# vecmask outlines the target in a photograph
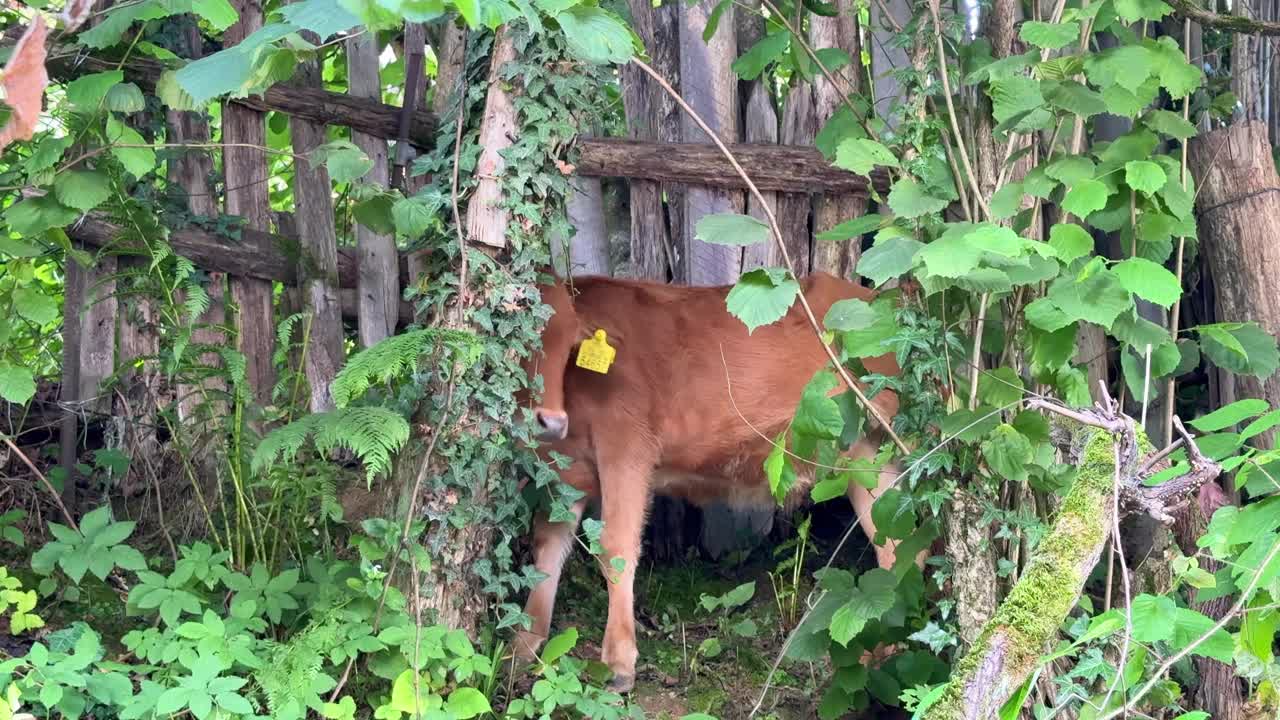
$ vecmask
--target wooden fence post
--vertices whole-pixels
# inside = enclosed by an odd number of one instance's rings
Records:
[[[222,117],[223,165],[224,170],[226,213],[243,217],[246,227],[267,232],[270,227],[270,211],[267,186],[268,166],[265,154],[265,113],[228,100],[223,104]],[[234,275],[229,281],[231,296],[236,309],[237,347],[247,360],[246,379],[257,403],[269,403],[275,375],[272,359],[274,335],[272,285],[267,281]],[[231,0],[240,18],[223,34],[226,46],[234,45],[263,26],[262,6],[254,0]]]

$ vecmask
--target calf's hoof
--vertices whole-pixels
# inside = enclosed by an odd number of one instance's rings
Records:
[[[635,683],[635,674],[623,674],[615,673],[605,686],[606,690],[622,695],[628,694],[633,690]]]
[[[516,633],[513,643],[512,652],[515,669],[522,672],[538,660],[538,651],[547,638],[525,631],[521,631]]]

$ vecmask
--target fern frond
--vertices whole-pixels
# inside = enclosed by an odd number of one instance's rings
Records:
[[[184,287],[185,293],[183,304],[185,319],[190,324],[195,324],[202,315],[209,309],[211,302],[207,291],[197,283],[185,283]]]
[[[351,357],[332,382],[330,389],[335,403],[340,409],[362,395],[374,381],[387,384],[416,370],[419,358],[430,349],[439,346],[448,350],[456,361],[468,366],[479,358],[481,346],[475,335],[463,331],[428,328],[390,337]]]
[[[304,313],[295,313],[280,321],[277,326],[277,343],[278,347],[285,348],[289,347],[295,325],[304,317]]]
[[[346,448],[353,452],[366,468],[366,480],[371,484],[374,477],[390,471],[392,455],[404,446],[410,436],[410,426],[404,417],[390,410],[379,407],[350,407],[319,414],[306,415],[293,422],[273,430],[262,439],[251,458],[251,469],[258,474],[279,460],[286,463],[292,462],[309,437],[313,439],[317,451],[324,456],[337,448]]]
[[[254,679],[264,692],[271,717],[304,716],[308,705],[315,703],[320,700],[315,689],[315,682],[329,653],[339,642],[338,632],[333,622],[328,620],[322,623],[313,623],[285,644],[274,644],[270,651],[270,661],[254,674]]]

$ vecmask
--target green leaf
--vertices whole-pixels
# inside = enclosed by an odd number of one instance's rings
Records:
[[[374,163],[365,153],[348,140],[336,140],[317,147],[311,151],[308,159],[313,168],[324,164],[333,182],[338,183],[350,182],[364,177],[373,167]]]
[[[23,405],[33,397],[36,389],[32,369],[0,364],[0,398],[16,405]]]
[[[600,7],[590,6],[577,6],[555,17],[563,31],[570,50],[586,62],[598,64],[623,64],[630,60],[634,51],[633,36],[627,26],[615,15]]]
[[[394,201],[392,208],[392,217],[398,233],[409,238],[418,238],[425,235],[435,217],[431,209],[423,202],[415,198],[399,198]]]
[[[171,109],[179,111],[195,111],[201,107],[191,95],[178,82],[175,70],[165,70],[156,82],[155,93],[163,105]]]
[[[578,640],[578,632],[576,628],[570,628],[549,639],[541,655],[542,661],[546,664],[551,665],[574,648]]]
[[[770,452],[765,461],[763,466],[773,497],[780,502],[785,498],[796,480],[794,469],[786,452],[786,437],[785,432],[776,439]]]
[[[59,318],[59,308],[55,299],[45,292],[34,287],[19,287],[14,289],[12,295],[13,309],[22,317],[38,325],[43,326],[53,322]]]
[[[280,6],[277,10],[285,21],[296,28],[307,30],[315,33],[323,40],[333,35],[350,29],[360,24],[361,20],[346,8],[337,0],[304,0]]]
[[[1046,92],[1046,100],[1056,107],[1086,119],[1108,111],[1108,105],[1105,96],[1073,80],[1062,80],[1055,86],[1048,88]]]
[[[1041,92],[1039,81],[1023,75],[1014,75],[991,83],[988,91],[993,103],[993,115],[998,123],[1003,123],[1019,115],[1040,109],[1045,105],[1045,100]]]
[[[79,112],[94,112],[99,108],[111,88],[123,81],[123,71],[117,70],[82,75],[66,85],[66,96]]]
[[[467,720],[491,711],[491,706],[485,695],[475,688],[465,687],[460,687],[451,692],[446,703],[446,709],[452,716],[461,720]]]
[[[1153,195],[1165,185],[1167,179],[1164,170],[1157,164],[1151,161],[1139,160],[1126,163],[1125,168],[1125,175],[1126,183],[1132,188],[1149,196]]]
[[[59,174],[54,180],[54,194],[63,205],[82,211],[88,211],[105,201],[112,194],[107,174],[97,170],[71,170]]]
[[[917,255],[931,275],[949,278],[962,278],[978,268],[983,252],[963,235],[954,233],[944,233],[943,236],[923,247]]]
[[[732,6],[732,0],[722,0],[715,5],[710,14],[703,32],[702,37],[704,42],[708,42],[714,35],[718,28],[719,24],[724,12]]]
[[[52,228],[60,228],[70,225],[80,216],[78,212],[62,205],[53,197],[46,196],[28,198],[9,206],[4,213],[4,218],[11,230],[24,236],[33,237],[39,235]]]
[[[850,138],[841,142],[836,151],[836,166],[862,176],[868,176],[875,166],[899,167],[898,160],[886,146],[874,140],[859,138]]]
[[[1183,648],[1207,635],[1207,639],[1192,650],[1192,654],[1212,658],[1224,663],[1231,663],[1235,645],[1231,635],[1223,629],[1212,630],[1215,624],[1214,620],[1194,610],[1186,608],[1177,608],[1173,625],[1173,636],[1172,643],[1174,647]]]
[[[841,105],[835,111],[818,132],[814,142],[815,146],[829,161],[834,160],[839,145],[847,138],[859,138],[866,137],[866,133],[860,124],[859,120],[847,106]]]
[[[1022,378],[1012,369],[1004,366],[987,371],[983,371],[978,377],[978,394],[983,403],[999,407],[1007,406],[1020,400],[1025,392]]]
[[[1260,399],[1247,399],[1234,402],[1199,418],[1189,421],[1189,425],[1202,432],[1214,432],[1231,427],[1247,419],[1267,412],[1270,406],[1267,401]]]
[[[155,152],[137,131],[121,122],[113,113],[107,120],[106,135],[109,143],[113,146],[111,152],[127,171],[139,179],[154,168],[156,163]]]
[[[1005,184],[993,194],[989,206],[994,220],[1001,220],[1012,217],[1022,210],[1022,203],[1024,195],[1023,187],[1021,182],[1011,182]]]
[[[831,229],[817,234],[816,239],[824,241],[841,241],[860,237],[866,233],[878,230],[892,222],[893,217],[879,214],[869,214],[839,224]]]
[[[1182,290],[1177,277],[1163,266],[1143,258],[1133,257],[1118,263],[1111,268],[1121,286],[1139,297],[1167,308],[1171,307],[1181,296]]]
[[[795,414],[793,428],[796,433],[833,440],[839,438],[843,429],[843,417],[834,398],[830,397],[830,393],[836,388],[838,381],[834,373],[824,370],[814,375],[805,387]]]
[[[777,321],[786,315],[799,291],[799,284],[786,270],[763,268],[743,274],[728,295],[726,302],[728,311],[748,327],[749,333],[762,326]]]
[[[904,236],[895,236],[878,242],[872,247],[863,253],[856,267],[856,273],[872,281],[873,285],[877,287],[889,280],[907,273],[913,267],[916,254],[924,245],[915,239]]]
[[[353,206],[352,213],[356,221],[379,234],[389,235],[395,232],[396,227],[394,221],[392,212],[394,199],[392,195],[385,193],[379,193]]]
[[[1052,284],[1046,297],[1071,320],[1082,320],[1109,328],[1118,315],[1134,305],[1130,294],[1112,273],[1105,269],[1100,258],[1094,258],[1076,278],[1061,277]],[[1032,318],[1029,307],[1028,318]],[[1051,331],[1058,328],[1044,328]]]
[[[240,18],[237,12],[227,0],[192,0],[191,7],[193,12],[206,21],[218,32],[222,32],[233,25]]]
[[[1106,205],[1110,192],[1104,183],[1090,179],[1081,179],[1071,186],[1063,199],[1062,208],[1066,211],[1081,218],[1085,218],[1093,212],[1103,209]]]
[[[825,316],[823,324],[827,330],[843,331],[862,330],[874,324],[879,317],[867,302],[856,298],[849,298],[838,301],[831,306]]]
[[[1096,168],[1094,162],[1088,157],[1081,155],[1068,155],[1055,160],[1045,167],[1045,173],[1050,177],[1066,185],[1070,186],[1082,180],[1094,179]]]
[[[117,112],[130,113],[139,112],[145,109],[145,100],[141,89],[133,83],[121,83],[111,87],[107,92],[104,104],[107,110]]]
[[[1167,110],[1154,110],[1145,117],[1144,123],[1154,131],[1167,135],[1179,140],[1187,140],[1197,135],[1196,127],[1180,115]]]
[[[877,620],[893,607],[895,599],[896,578],[889,572],[879,567],[864,574],[859,578],[858,587],[853,590],[848,601],[836,611],[831,620],[830,629],[831,638],[843,646],[847,645],[870,621]]]
[[[1094,251],[1094,241],[1092,237],[1085,229],[1074,223],[1059,223],[1051,227],[1049,243],[1061,261],[1068,265],[1075,260],[1088,255]]]
[[[1135,23],[1141,20],[1146,20],[1157,22],[1172,11],[1171,7],[1161,0],[1114,0],[1114,7],[1117,15],[1127,23]]]
[[[1177,605],[1168,597],[1142,594],[1133,599],[1130,611],[1134,639],[1146,643],[1169,641],[1173,636],[1173,627],[1177,612]]]
[[[1026,21],[1020,28],[1019,35],[1022,40],[1030,44],[1043,49],[1056,50],[1078,41],[1080,33],[1079,22],[1048,23],[1037,21]]]
[[[732,213],[715,213],[706,215],[698,220],[695,227],[695,237],[705,242],[721,245],[740,246],[755,244],[769,239],[770,227],[762,221],[748,215]]]
[[[1188,95],[1200,87],[1204,79],[1204,73],[1200,68],[1187,62],[1181,49],[1170,37],[1162,37],[1155,43],[1156,49],[1154,53],[1158,59],[1160,83],[1174,99],[1180,99]]]
[[[1222,324],[1214,326],[1200,326],[1196,329],[1201,333],[1201,346],[1204,352],[1214,364],[1237,374],[1246,374],[1261,378],[1268,377],[1280,366],[1280,356],[1275,339],[1254,322]]]
[[[925,193],[924,189],[913,179],[904,178],[897,181],[891,189],[888,199],[889,206],[897,216],[908,219],[917,218],[940,211],[949,204],[946,200],[933,197]]]
[[[157,0],[143,0],[135,4],[122,4],[111,9],[98,18],[97,24],[79,33],[76,37],[76,41],[91,48],[100,50],[116,44],[121,40],[123,33],[131,27],[134,22],[163,18],[172,13]]]
[[[791,33],[785,30],[779,30],[764,37],[733,62],[731,68],[741,79],[750,81],[757,79],[769,65],[779,59],[786,50]]]
[[[1028,467],[1031,463],[1033,451],[1030,441],[1013,427],[1007,424],[1001,424],[993,430],[988,438],[981,445],[983,456],[991,470],[1004,479],[1014,482],[1026,482],[1028,478]]]

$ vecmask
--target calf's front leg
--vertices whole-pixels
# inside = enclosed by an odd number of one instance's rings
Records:
[[[572,505],[573,522],[552,523],[543,513],[535,518],[533,530],[533,543],[534,565],[537,570],[547,576],[532,589],[526,603],[525,611],[532,619],[530,630],[517,633],[515,641],[516,657],[527,662],[534,659],[541,645],[548,637],[560,576],[567,556],[572,548],[573,538],[587,502],[585,498]]]

